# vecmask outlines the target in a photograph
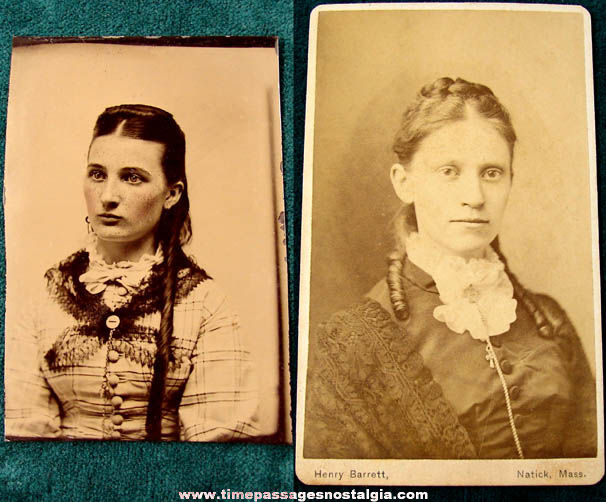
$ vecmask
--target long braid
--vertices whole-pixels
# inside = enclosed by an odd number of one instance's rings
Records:
[[[169,240],[161,242],[165,259],[165,285],[162,296],[162,306],[160,326],[156,340],[156,353],[153,376],[151,384],[146,423],[147,439],[152,440],[161,440],[162,410],[166,384],[166,377],[170,361],[170,352],[173,330],[173,316],[177,277],[176,257],[180,249],[178,232],[174,231],[170,236]]]
[[[500,248],[498,237],[491,244],[493,249],[497,254],[505,267],[505,271],[510,279],[514,289],[514,297],[519,300],[526,309],[532,316],[539,332],[544,336],[549,336],[552,330],[551,326],[542,310],[527,291],[521,284],[509,268],[507,261]]]
[[[407,320],[410,314],[409,308],[403,284],[403,264],[405,259],[405,255],[398,251],[394,251],[388,255],[388,271],[386,279],[389,288],[391,304],[395,315],[398,320],[403,321]]]

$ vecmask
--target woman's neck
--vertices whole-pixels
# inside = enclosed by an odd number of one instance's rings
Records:
[[[139,261],[144,254],[148,254],[153,255],[156,250],[154,235],[149,235],[140,240],[127,242],[105,241],[97,238],[96,249],[105,262],[110,264],[122,261],[126,261],[135,262]]]
[[[445,266],[459,270],[464,266],[471,265],[480,261],[490,260],[494,254],[488,247],[483,249],[476,256],[466,257],[460,255],[452,252],[437,244],[435,241],[415,232],[408,235],[405,242],[406,253],[409,259],[416,265],[433,277],[437,270]]]
[[[489,253],[489,246],[478,248],[468,250],[464,252],[457,252],[444,246],[425,234],[415,231],[413,237],[424,250],[434,255],[452,256],[461,258],[467,262],[472,259],[479,259],[486,258]]]

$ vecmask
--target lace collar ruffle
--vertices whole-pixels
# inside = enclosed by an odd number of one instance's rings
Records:
[[[435,308],[433,314],[436,319],[447,324],[450,329],[457,333],[468,332],[475,339],[486,341],[488,337],[505,333],[516,319],[516,310],[517,302],[513,297],[513,287],[497,254],[488,246],[484,258],[473,258],[468,261],[461,257],[445,253],[435,245],[420,237],[417,233],[413,233],[406,239],[406,250],[408,258],[416,265],[432,276],[443,304]]]
[[[124,261],[108,264],[102,257],[97,249],[97,240],[93,233],[90,235],[85,250],[89,257],[89,266],[87,271],[83,274],[79,276],[79,280],[91,294],[97,294],[106,290],[107,286],[111,283],[120,285],[125,288],[128,293],[132,294],[151,273],[153,267],[163,262],[163,252],[159,245],[154,255],[149,254],[145,254],[136,262]]]

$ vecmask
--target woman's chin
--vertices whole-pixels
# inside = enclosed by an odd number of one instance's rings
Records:
[[[134,236],[129,234],[122,231],[112,231],[108,229],[103,231],[96,231],[97,240],[106,243],[120,243],[122,244],[132,242],[136,242],[141,240],[141,236]]]
[[[466,259],[484,257],[487,249],[492,239],[489,240],[485,239],[461,239],[448,244],[447,249],[453,254]]]
[[[105,242],[113,242],[111,241],[121,242],[129,239],[125,239],[125,236],[120,232],[109,231],[105,230],[106,231],[100,231],[96,230],[95,232],[98,240]]]

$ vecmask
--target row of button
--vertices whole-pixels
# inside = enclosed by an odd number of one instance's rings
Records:
[[[123,423],[124,419],[122,415],[114,413],[110,419],[115,429],[111,433],[111,439],[120,439],[121,435],[121,431],[115,428],[120,426]],[[120,318],[115,314],[109,316],[106,320],[106,326],[112,330],[116,329],[120,323]],[[124,401],[122,397],[118,395],[113,395],[110,401],[112,406],[115,410],[119,409],[122,405]],[[108,361],[112,363],[116,363],[120,359],[120,355],[115,349],[110,349],[107,355]],[[120,380],[116,374],[112,373],[107,375],[107,380],[112,389],[115,389]],[[127,293],[126,288],[120,287],[116,289],[120,295],[124,295]]]
[[[121,431],[116,427],[120,427],[124,420],[123,416],[115,412],[122,406],[124,401],[123,398],[115,393],[115,388],[120,381],[119,377],[114,373],[107,373],[107,381],[111,388],[113,395],[110,401],[112,406],[114,409],[114,413],[110,418],[113,428],[110,435],[112,439],[121,439]],[[120,324],[120,319],[117,315],[113,314],[106,318],[105,324],[110,330],[110,341],[113,334],[113,332]],[[107,354],[107,360],[111,363],[116,363],[120,358],[119,352],[114,349],[110,349]],[[121,297],[127,293],[127,289],[121,286],[115,289]]]
[[[505,359],[500,362],[500,366],[503,373],[508,375],[512,373],[513,367],[510,361]],[[521,393],[521,389],[516,385],[514,385],[509,388],[509,397],[513,400],[519,399]],[[498,336],[490,337],[490,341],[493,346],[498,348],[502,346],[502,338]],[[515,416],[519,419],[519,415]]]
[[[508,394],[510,399],[514,401],[519,399],[521,394],[521,390],[519,386],[513,384],[508,390]],[[513,370],[513,366],[509,360],[504,359],[499,363],[502,373],[507,375],[511,374]],[[514,429],[521,427],[522,417],[516,413],[511,417],[513,421]],[[499,338],[491,339],[491,342],[494,347],[501,347],[502,343],[500,336]]]
[[[122,397],[118,395],[113,395],[110,401],[114,409],[115,410],[119,409],[122,405],[124,401]],[[120,380],[118,376],[113,373],[107,375],[107,380],[112,389],[115,389]],[[123,423],[124,419],[122,415],[114,413],[110,418],[111,421],[114,427],[119,426]],[[121,436],[121,432],[115,428],[111,433],[111,439],[119,439]],[[111,351],[108,355],[111,361],[110,354],[114,352],[119,356],[116,351]]]

